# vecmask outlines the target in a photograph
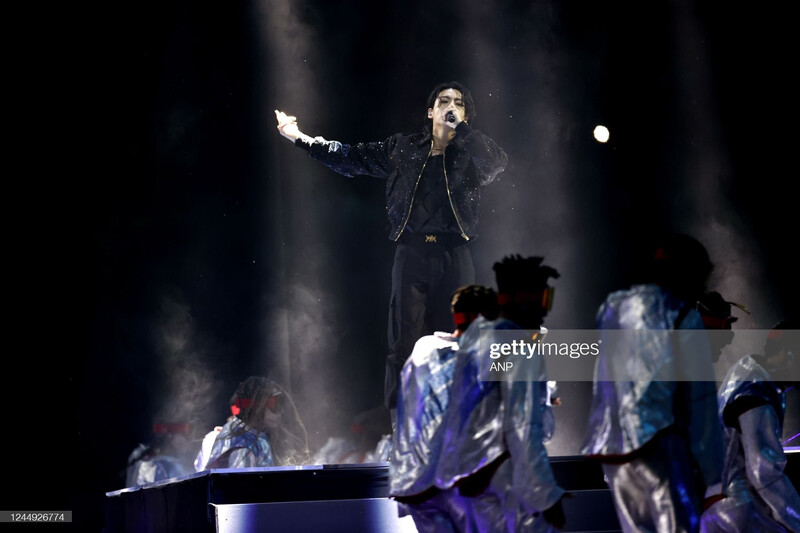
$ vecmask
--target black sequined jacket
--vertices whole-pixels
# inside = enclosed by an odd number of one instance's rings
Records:
[[[310,145],[298,139],[295,145],[305,148],[311,157],[323,163],[336,172],[346,176],[367,175],[386,179],[386,208],[390,226],[389,238],[395,241],[399,240],[408,222],[415,193],[424,169],[430,157],[432,144],[431,132],[427,131],[414,134],[396,134],[383,141],[350,145],[317,137]],[[480,187],[489,183],[507,166],[507,155],[491,138],[472,128],[464,121],[456,127],[456,135],[445,150],[443,159],[445,180],[450,204],[463,238],[468,241],[477,235],[478,211],[481,194]]]

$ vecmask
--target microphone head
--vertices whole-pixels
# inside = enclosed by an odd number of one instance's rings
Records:
[[[446,120],[451,123],[455,122],[456,118],[453,112],[452,111],[448,111],[446,114]]]

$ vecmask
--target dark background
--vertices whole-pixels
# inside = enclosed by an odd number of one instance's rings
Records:
[[[248,374],[269,374],[290,388],[315,448],[346,425],[355,413],[381,404],[392,245],[388,240],[382,180],[340,177],[315,163],[277,134],[273,109],[295,113],[304,132],[346,142],[379,139],[423,126],[427,94],[438,81],[457,79],[471,88],[479,112],[472,125],[492,136],[509,154],[509,167],[484,193],[480,234],[473,248],[479,283],[493,284],[491,265],[505,254],[541,255],[560,272],[549,328],[588,329],[605,294],[631,283],[635,253],[662,229],[692,233],[706,245],[717,267],[710,286],[748,307],[736,327],[763,329],[796,310],[796,273],[795,117],[797,84],[791,71],[796,57],[789,18],[780,4],[738,5],[714,1],[637,2],[476,2],[174,1],[71,6],[39,4],[10,12],[6,52],[9,127],[4,218],[9,306],[4,457],[12,490],[0,509],[74,510],[76,531],[100,531],[104,492],[120,489],[126,458],[159,418],[192,420],[200,435],[227,416],[227,398]],[[578,453],[588,384],[561,383],[558,433],[549,450],[557,455]],[[606,145],[591,138],[598,123],[612,132]]]

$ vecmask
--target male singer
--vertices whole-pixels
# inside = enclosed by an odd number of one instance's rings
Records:
[[[285,137],[336,172],[346,176],[367,175],[386,179],[386,210],[390,225],[389,238],[397,244],[393,268],[388,330],[389,352],[386,365],[385,402],[394,416],[400,371],[418,339],[435,331],[452,331],[454,327],[449,307],[450,297],[458,287],[474,283],[474,268],[468,245],[476,236],[481,187],[491,182],[506,167],[507,155],[492,139],[470,126],[476,115],[473,100],[468,90],[458,82],[446,82],[435,86],[428,99],[426,124],[422,131],[411,134],[398,133],[383,141],[348,145],[319,137],[313,138],[301,132],[295,118],[276,110],[279,131]]]

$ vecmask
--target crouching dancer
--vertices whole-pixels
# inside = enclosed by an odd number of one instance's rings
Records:
[[[390,460],[390,494],[408,509],[419,533],[465,531],[467,518],[461,499],[443,496],[436,484],[435,475],[443,442],[442,421],[449,404],[449,396],[459,339],[473,321],[480,316],[493,320],[497,315],[496,293],[490,288],[476,285],[467,285],[458,289],[452,297],[451,308],[456,329],[453,333],[437,332],[419,339],[402,370],[397,402],[397,421]]]
[[[787,460],[781,444],[786,403],[786,391],[791,385],[775,378],[797,379],[797,363],[792,356],[800,351],[800,325],[786,321],[778,324],[769,333],[764,349],[764,355],[744,356],[729,370],[719,389],[718,398],[725,445],[725,459],[722,479],[725,497],[706,510],[702,519],[702,531],[709,533],[775,532],[800,531],[800,495],[784,472]]]
[[[555,482],[544,444],[545,437],[544,418],[547,379],[542,358],[533,358],[525,361],[525,379],[505,379],[497,381],[484,381],[483,371],[490,360],[490,345],[504,331],[528,334],[521,329],[539,332],[551,304],[552,290],[547,284],[548,277],[558,277],[556,270],[541,264],[543,258],[510,256],[495,264],[500,318],[494,322],[477,318],[460,340],[445,422],[444,442],[437,469],[436,482],[446,495],[464,505],[467,527],[464,531],[496,532],[545,531],[565,526],[561,500],[565,493]]]

